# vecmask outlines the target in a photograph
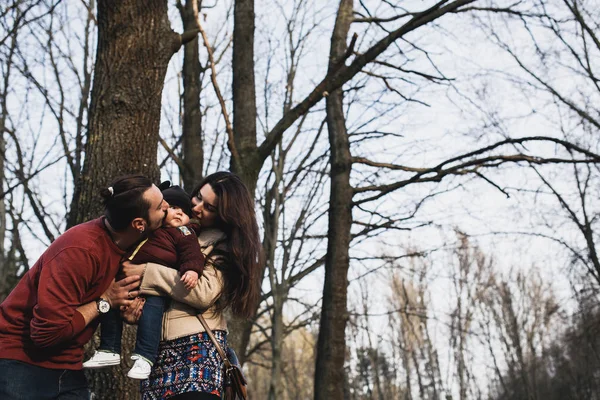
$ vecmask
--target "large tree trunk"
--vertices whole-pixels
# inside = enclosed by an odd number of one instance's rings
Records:
[[[98,45],[89,115],[88,132],[82,176],[77,183],[69,219],[70,226],[100,215],[102,210],[97,192],[115,177],[129,173],[143,173],[156,180],[160,177],[157,162],[157,148],[161,107],[161,96],[169,60],[181,45],[180,36],[171,30],[168,18],[166,0],[119,0],[106,0],[98,2]]]
[[[327,126],[329,131],[331,180],[327,255],[325,262],[325,275],[320,326],[317,347],[314,394],[316,400],[342,400],[344,396],[342,383],[344,379],[344,364],[346,348],[345,337],[345,330],[348,317],[347,310],[347,291],[348,281],[350,233],[352,224],[352,199],[353,191],[350,185],[350,174],[352,165],[351,156],[343,109],[343,93],[341,88],[332,92],[326,100]],[[343,59],[347,47],[346,41],[353,15],[353,0],[341,0],[331,41],[329,69],[334,69]]]
[[[233,118],[234,144],[239,157],[232,154],[230,167],[232,171],[239,175],[254,197],[259,173],[263,163],[260,159],[257,149],[256,119],[257,115],[254,68],[254,37],[255,25],[254,0],[235,0],[234,12],[233,55],[232,63],[233,69]],[[242,364],[245,360],[245,353],[250,339],[251,327],[251,322],[230,316],[229,342],[238,355]],[[264,277],[264,266],[259,277]]]
[[[199,61],[198,36],[184,45],[183,76],[183,120],[182,143],[182,164],[181,173],[184,189],[189,193],[202,178],[204,158],[202,134],[202,118],[200,106],[201,80],[202,68]],[[197,29],[196,13],[194,11],[193,2],[199,0],[187,0],[185,6],[179,8],[185,32],[189,32]]]
[[[106,0],[98,2],[98,44],[89,116],[88,133],[82,174],[77,184],[68,221],[71,226],[98,216],[103,212],[98,192],[117,176],[130,173],[142,173],[154,180],[158,180],[157,152],[162,90],[169,60],[181,45],[180,36],[172,31],[168,20],[166,0]],[[134,329],[125,329],[123,345],[123,362],[121,367],[101,369],[88,374],[92,388],[98,399],[133,399],[139,397],[139,382],[125,378],[124,367],[132,366],[129,358],[134,336]]]

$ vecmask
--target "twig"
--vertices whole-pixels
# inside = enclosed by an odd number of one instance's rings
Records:
[[[198,13],[197,2],[194,1],[194,13],[199,31],[202,36],[204,45],[207,50],[210,64],[211,74],[211,79],[215,93],[218,98],[225,124],[226,131],[228,135],[228,147],[234,160],[239,160],[240,157],[235,144],[233,129],[222,93],[218,84],[214,59],[213,51],[209,43],[206,33],[202,27]]]

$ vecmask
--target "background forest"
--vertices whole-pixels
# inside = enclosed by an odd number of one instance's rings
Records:
[[[227,168],[239,174],[255,195],[265,254],[262,300],[252,320],[230,323],[230,340],[244,364],[252,399],[600,399],[600,261],[596,247],[600,210],[600,2],[593,0],[197,0],[3,0],[0,4],[0,182],[0,299],[4,298],[46,247],[69,227],[101,214],[98,191],[119,174],[142,172],[157,181],[169,179],[189,190],[206,174]],[[89,374],[96,398],[137,399],[138,390],[119,367]]]

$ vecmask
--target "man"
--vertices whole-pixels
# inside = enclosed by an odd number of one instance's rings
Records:
[[[137,295],[140,277],[134,276],[115,282],[115,278],[126,251],[152,231],[162,226],[169,204],[163,200],[162,192],[147,178],[140,175],[132,175],[119,178],[101,192],[105,208],[104,216],[71,228],[50,245],[0,306],[0,400],[32,399],[89,399],[87,382],[82,370],[83,346],[92,336],[98,324],[98,316],[114,308],[127,307]]]

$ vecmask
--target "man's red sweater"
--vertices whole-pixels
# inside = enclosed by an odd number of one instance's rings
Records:
[[[90,340],[98,324],[98,318],[86,326],[83,316],[76,310],[79,306],[96,300],[106,291],[119,269],[124,253],[112,240],[103,223],[103,217],[72,227],[53,242],[21,280],[0,306],[0,358],[18,360],[45,368],[78,370],[82,368],[83,345]]]

